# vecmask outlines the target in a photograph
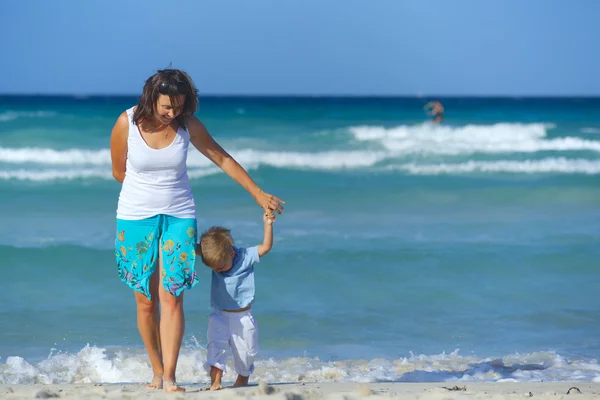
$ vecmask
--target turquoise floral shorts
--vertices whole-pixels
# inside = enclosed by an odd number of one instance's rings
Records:
[[[198,283],[198,279],[195,266],[197,235],[197,224],[196,219],[190,218],[183,219],[161,214],[153,217],[141,220],[127,220],[117,219],[116,250],[115,255],[120,278],[133,289],[142,293],[151,300],[149,284],[151,277],[158,265],[158,252],[162,251],[163,268],[160,276],[162,285],[167,292],[177,296],[184,290],[191,288]]]

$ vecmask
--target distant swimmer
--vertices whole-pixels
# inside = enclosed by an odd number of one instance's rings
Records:
[[[424,108],[428,115],[433,116],[432,122],[435,123],[439,123],[443,120],[444,116],[444,108],[440,102],[438,101],[432,101],[425,105]]]

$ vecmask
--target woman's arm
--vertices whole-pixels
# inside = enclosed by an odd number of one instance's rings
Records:
[[[234,159],[214,140],[200,120],[194,116],[188,118],[188,127],[191,142],[199,151],[251,194],[257,203],[265,210],[269,209],[281,214],[285,202],[280,199],[261,190],[239,163]]]
[[[123,112],[119,117],[114,126],[112,131],[110,143],[111,152],[112,170],[113,176],[118,182],[122,183],[125,177],[126,169],[128,129],[129,127],[127,113]]]

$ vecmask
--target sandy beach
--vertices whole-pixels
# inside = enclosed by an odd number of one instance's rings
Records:
[[[236,399],[241,397],[257,399],[286,400],[320,399],[347,400],[369,397],[412,399],[514,399],[528,397],[542,397],[546,399],[600,399],[600,383],[580,382],[526,382],[454,383],[331,383],[280,383],[270,384],[262,383],[243,388],[228,388],[215,392],[208,391],[205,386],[188,385],[186,393],[169,393],[148,390],[139,384],[102,384],[0,385],[0,399],[58,398],[77,399],[135,399],[139,398],[150,399]]]

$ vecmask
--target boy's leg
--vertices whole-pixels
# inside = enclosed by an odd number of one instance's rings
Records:
[[[248,386],[249,378],[249,376],[245,376],[238,374],[237,378],[234,384],[233,383],[233,387],[239,387]]]
[[[210,390],[217,390],[222,389],[221,379],[226,368],[227,354],[229,347],[228,336],[229,338],[229,328],[226,316],[219,312],[214,312],[209,315],[207,338],[207,360],[204,367],[210,375],[211,379],[211,385]]]
[[[234,364],[238,376],[233,386],[247,386],[250,376],[254,370],[254,362],[258,349],[258,328],[251,311],[241,312],[236,320],[231,320],[231,339]]]
[[[211,366],[210,375],[211,379],[211,383],[210,390],[213,391],[222,389],[222,385],[221,381],[223,373],[223,371],[217,367]]]

